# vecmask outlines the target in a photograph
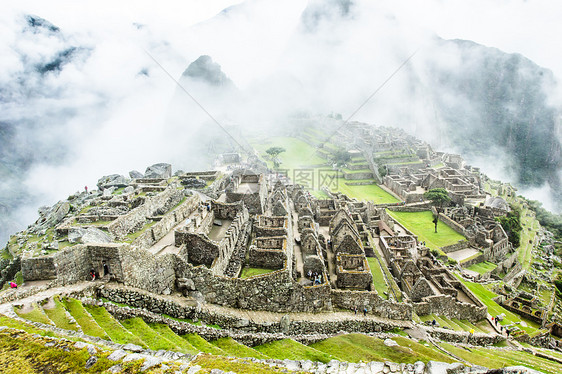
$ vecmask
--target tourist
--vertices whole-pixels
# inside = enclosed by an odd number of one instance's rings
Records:
[[[435,327],[437,323],[438,322],[434,319],[433,318],[432,325],[434,327]]]
[[[17,284],[18,283],[16,283],[12,281],[12,282],[9,283],[11,289],[12,288],[16,288],[18,287]]]
[[[92,269],[90,272],[91,281],[95,281],[96,275],[95,276],[95,271]]]
[[[366,306],[363,310],[363,313],[365,317],[367,314],[367,309]]]
[[[471,336],[473,335],[475,330],[472,328],[471,328],[469,332]]]
[[[358,309],[356,305],[354,308],[354,314],[357,315],[357,314]]]
[[[88,189],[87,185],[83,188],[85,188],[85,193],[88,194]]]

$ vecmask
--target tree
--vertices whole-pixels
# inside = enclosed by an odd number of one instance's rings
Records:
[[[351,161],[351,156],[349,152],[343,149],[337,149],[333,154],[333,158],[335,163],[339,165],[342,165],[350,161]]]
[[[433,222],[435,225],[435,233],[437,233],[437,226],[439,219],[440,209],[448,205],[451,201],[451,200],[446,189],[442,188],[436,188],[428,191],[424,193],[424,197],[432,202],[432,203],[436,208],[437,212],[437,216],[434,217]]]
[[[521,213],[520,210],[511,205],[510,204],[511,211],[504,216],[496,217],[496,221],[500,223],[502,227],[508,236],[508,241],[516,248],[520,246],[520,239],[522,228],[520,221],[520,217]]]
[[[277,167],[279,166],[279,161],[277,158],[278,155],[286,151],[284,148],[275,146],[276,147],[271,147],[266,150],[266,152],[271,158],[274,163],[274,166]]]

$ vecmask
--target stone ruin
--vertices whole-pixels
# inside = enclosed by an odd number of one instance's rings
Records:
[[[181,173],[169,178],[136,178],[109,193],[104,190],[90,193],[85,207],[77,214],[68,214],[55,228],[56,235],[64,239],[79,229],[97,228],[111,240],[76,241],[52,254],[40,256],[24,256],[22,263],[23,278],[27,280],[48,280],[53,285],[71,284],[89,279],[91,270],[117,283],[164,295],[178,292],[186,297],[230,307],[281,312],[316,312],[340,309],[366,308],[369,312],[386,318],[410,320],[413,312],[422,315],[434,313],[474,321],[485,318],[486,308],[422,247],[415,236],[401,234],[393,230],[397,225],[382,208],[352,199],[340,193],[331,193],[327,199],[317,199],[302,187],[244,169],[238,169],[228,173],[219,172]],[[388,268],[390,294],[379,294],[373,285],[372,264]],[[259,269],[261,274],[243,277],[245,269]],[[381,248],[382,258],[376,259],[377,247]],[[166,177],[172,170],[160,168]],[[194,184],[193,179],[206,182]]]

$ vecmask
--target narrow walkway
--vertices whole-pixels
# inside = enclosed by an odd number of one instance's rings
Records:
[[[412,328],[414,325],[412,321],[394,320],[369,314],[365,316],[348,312],[335,312],[313,313],[297,312],[299,313],[284,313],[264,311],[258,311],[238,309],[211,304],[202,304],[202,310],[214,314],[225,315],[248,320],[258,324],[278,323],[284,315],[289,315],[292,321],[306,321],[320,323],[334,321],[359,321],[366,320],[384,323],[403,328]],[[82,282],[67,286],[56,287],[41,291],[33,295],[16,300],[0,304],[0,313],[7,315],[12,314],[13,305],[27,305],[51,298],[57,295],[67,295],[80,292],[90,287],[101,284],[97,282]],[[170,295],[166,296],[153,294],[154,297],[172,301],[180,305],[193,306],[194,300],[184,297],[179,294]],[[123,286],[106,282],[105,287],[123,287]],[[26,290],[23,288],[18,290],[22,295]]]

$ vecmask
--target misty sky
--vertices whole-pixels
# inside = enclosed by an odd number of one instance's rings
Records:
[[[204,53],[211,56],[239,89],[250,91],[265,81],[282,82],[288,74],[299,79],[304,86],[331,93],[321,97],[310,95],[301,100],[318,111],[340,111],[346,118],[413,50],[419,50],[422,59],[427,41],[435,35],[447,39],[467,39],[508,52],[521,53],[541,66],[552,70],[558,78],[562,75],[562,53],[558,39],[562,29],[558,16],[562,14],[562,1],[489,1],[431,0],[357,1],[358,17],[341,27],[318,26],[312,51],[301,26],[301,15],[308,3],[303,1],[216,1],[198,0],[159,2],[157,8],[153,1],[37,1],[4,2],[0,19],[0,83],[9,82],[15,74],[23,70],[20,55],[39,61],[68,46],[77,46],[86,49],[60,72],[34,86],[36,97],[24,104],[9,106],[3,116],[12,117],[33,110],[39,115],[48,110],[65,112],[68,107],[78,114],[60,118],[58,131],[50,134],[60,146],[68,148],[68,159],[63,165],[36,163],[26,178],[25,186],[32,187],[38,197],[29,210],[36,212],[36,203],[51,204],[86,185],[94,186],[100,176],[115,173],[125,174],[132,169],[143,171],[146,166],[157,162],[178,160],[182,152],[173,152],[175,143],[163,129],[177,87],[143,52],[148,50],[174,77],[179,77],[188,64]],[[393,88],[391,84],[379,99],[379,107],[367,107],[354,119],[393,126]],[[61,29],[62,38],[30,36],[22,33],[22,18],[26,13],[42,17]],[[277,103],[267,106],[261,102],[253,107],[272,112],[284,110]],[[370,76],[357,76],[356,70],[377,72]],[[399,52],[391,56],[378,54],[391,49]],[[223,9],[234,5],[234,10],[218,15]],[[339,50],[338,56],[331,54],[335,44]],[[233,115],[235,119],[246,118],[239,113]],[[256,113],[260,120],[268,113]],[[379,109],[384,105],[389,108],[387,113]],[[342,95],[337,89],[354,93]],[[354,69],[345,69],[350,60]],[[286,97],[274,96],[282,102]],[[324,83],[326,76],[334,79]]]

